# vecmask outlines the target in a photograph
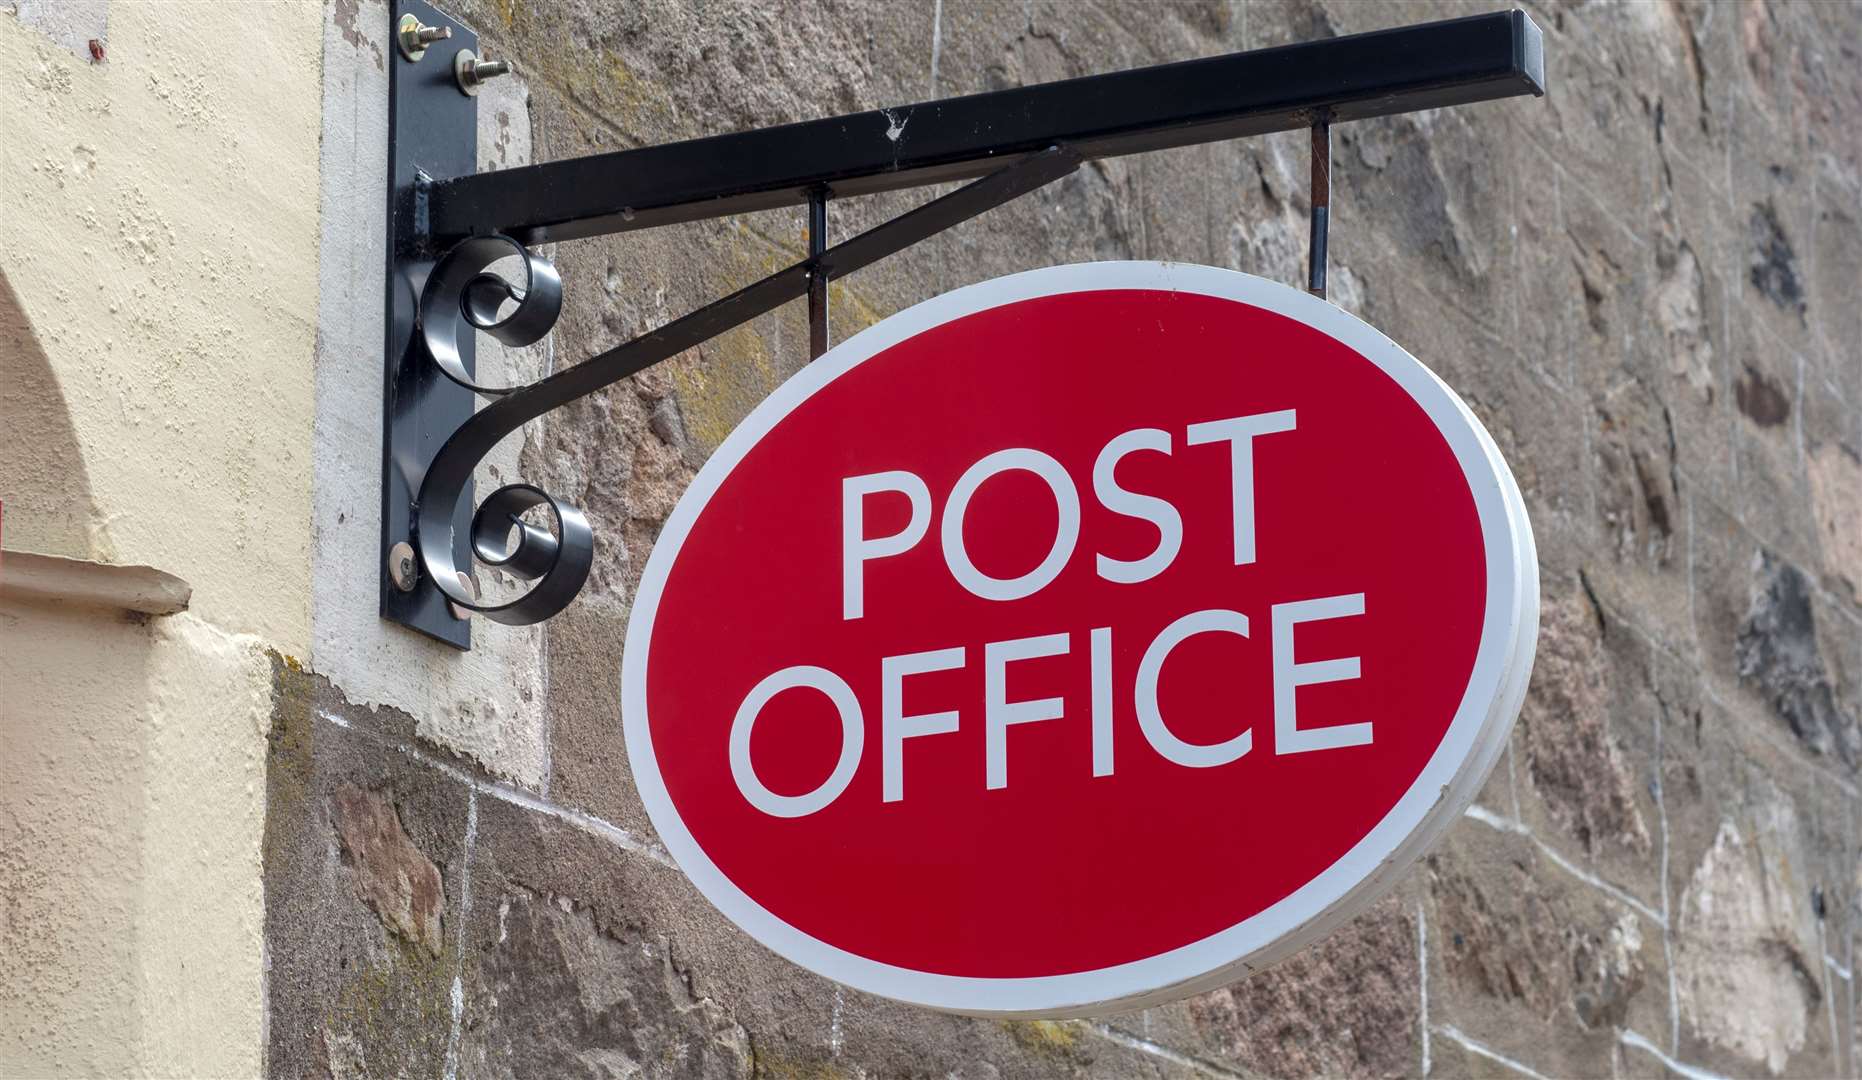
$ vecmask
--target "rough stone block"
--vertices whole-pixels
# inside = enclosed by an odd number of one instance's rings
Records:
[[[1520,110],[1516,133],[1531,140],[1561,171],[1561,179],[1601,204],[1627,216],[1653,204],[1656,193],[1655,117],[1652,103],[1641,97],[1625,75],[1636,59],[1625,52],[1602,56],[1578,49],[1547,46],[1546,59],[1548,92],[1535,109]]]
[[[1517,363],[1507,339],[1485,313],[1473,311],[1453,296],[1453,290],[1442,291],[1429,278],[1401,272],[1401,268],[1375,258],[1358,263],[1354,272],[1360,278],[1362,294],[1360,316],[1408,351],[1466,397],[1492,376],[1492,367]]]
[[[1197,1076],[1183,1052],[1144,1049],[1145,1040],[1089,1022],[992,1022],[930,1013],[839,988],[767,952],[729,924],[669,865],[569,825],[499,801],[480,799],[470,907],[466,919],[459,1060],[462,1076],[583,1075],[749,1076],[822,1075],[1045,1077]]]
[[[1508,272],[1514,277],[1513,325],[1510,330],[1522,355],[1551,380],[1569,391],[1576,387],[1580,347],[1589,339],[1575,300],[1582,292],[1570,238],[1564,226],[1562,180],[1554,164],[1536,146],[1523,142],[1513,149],[1521,170],[1513,176],[1514,199],[1513,256]]]
[[[1492,808],[1515,814],[1523,825],[1573,865],[1615,886],[1657,912],[1662,906],[1660,855],[1663,825],[1655,784],[1662,726],[1678,703],[1670,702],[1677,690],[1663,685],[1664,664],[1641,630],[1594,603],[1578,584],[1555,584],[1546,591],[1534,677],[1515,740],[1518,809]]]
[[[1689,618],[1686,583],[1689,528],[1683,499],[1688,475],[1683,473],[1673,409],[1650,388],[1651,375],[1619,369],[1588,372],[1588,443],[1594,523],[1599,542],[1580,572],[1604,605],[1630,614],[1637,624],[1676,651],[1689,652]]]
[[[1477,1076],[1495,1072],[1491,1060],[1459,1055],[1469,1041],[1547,1076],[1608,1075],[1617,1029],[1642,1030],[1666,1023],[1667,975],[1660,924],[1646,914],[1553,865],[1528,836],[1468,820],[1425,863],[1429,1016],[1433,1049],[1450,1043],[1442,1075],[1454,1075],[1457,1064]]]
[[[1725,508],[1702,496],[1691,500],[1693,532],[1691,583],[1695,631],[1705,693],[1718,698],[1744,701],[1747,708],[1760,708],[1760,700],[1753,690],[1741,683],[1735,642],[1752,609],[1757,569],[1767,548],[1744,524]]]
[[[1594,389],[1651,366],[1637,347],[1651,333],[1648,319],[1655,255],[1649,240],[1622,219],[1620,206],[1600,199],[1581,185],[1546,152],[1524,152],[1526,177],[1520,181],[1522,226],[1518,260],[1520,333],[1526,346],[1542,357],[1546,371],[1571,386]],[[1645,374],[1657,386],[1653,370]]]
[[[1728,705],[1763,722],[1781,738],[1796,742],[1805,752],[1847,775],[1862,757],[1857,750],[1855,616],[1848,604],[1823,591],[1804,569],[1766,546],[1718,508],[1702,502],[1697,509],[1697,617],[1710,692],[1724,698]]]
[[[1857,286],[1862,280],[1862,181],[1853,175],[1844,176],[1826,157],[1816,160],[1815,192],[1806,257],[1810,265],[1807,302],[1818,343],[1816,351],[1821,377],[1833,386],[1835,393],[1852,408],[1862,409],[1862,304],[1856,304]]]
[[[1511,266],[1517,208],[1513,191],[1519,148],[1495,137],[1505,110],[1484,104],[1467,109],[1417,113],[1375,119],[1335,128],[1332,181],[1336,199],[1332,226],[1342,238],[1369,229],[1378,243],[1353,246],[1353,266],[1362,277],[1400,277],[1424,283],[1432,294],[1495,337],[1512,331],[1515,278],[1502,270]]]
[[[1686,482],[1696,483],[1718,498],[1728,499],[1733,477],[1732,420],[1733,397],[1731,285],[1724,269],[1731,236],[1725,222],[1726,195],[1723,172],[1698,169],[1678,157],[1664,173],[1665,199],[1655,243],[1655,278],[1641,341],[1651,355],[1642,375],[1667,410],[1675,431],[1677,460]]]
[[[1306,952],[1237,983],[1184,1001],[1110,1019],[1112,1026],[1182,1050],[1201,1060],[1251,1076],[1395,1077],[1414,1074],[1420,1067],[1419,957],[1414,890],[1401,888]]]
[[[1755,564],[1752,602],[1735,641],[1735,658],[1740,682],[1756,693],[1810,752],[1833,758],[1852,771],[1862,759],[1862,731],[1851,706],[1855,698],[1849,676],[1853,667],[1842,643],[1848,638],[1847,612],[1840,613],[1815,593],[1810,579],[1800,569],[1763,552]]]
[[[1672,834],[1668,853],[1671,933],[1681,1058],[1729,1074],[1837,1075],[1842,1072],[1834,1024],[1836,994],[1848,994],[1827,965],[1832,915],[1845,911],[1854,898],[1854,788],[1822,767],[1811,767],[1799,748],[1769,735],[1749,717],[1707,701],[1688,722],[1673,726],[1663,757],[1663,787]]]
[[[1762,98],[1738,89],[1730,101],[1738,151],[1730,156],[1729,187],[1732,202],[1728,224],[1734,242],[1726,271],[1735,288],[1733,301],[1743,320],[1753,325],[1782,351],[1803,352],[1811,345],[1809,318],[1810,270],[1807,259],[1812,226],[1812,159],[1801,128],[1791,124]]]
[[[285,704],[275,715],[267,773],[266,918],[269,949],[269,1060],[276,1075],[358,1077],[434,1071],[445,1056],[451,1029],[449,998],[458,953],[455,923],[463,891],[469,827],[468,788],[431,765],[394,748],[398,743],[352,722],[353,711],[321,680],[299,674],[284,679]]]
[[[653,833],[633,784],[621,728],[620,669],[625,620],[590,605],[574,605],[549,624],[553,679],[552,770],[550,794],[555,801],[593,814],[643,836]]]
[[[1597,546],[1599,534],[1594,456],[1595,426],[1584,414],[1585,405],[1512,350],[1497,348],[1478,356],[1478,366],[1445,375],[1491,435],[1519,484],[1533,529],[1542,575],[1574,576]]]
[[[346,783],[331,795],[331,818],[358,893],[389,929],[436,957],[441,953],[442,881],[438,868],[408,839],[395,809],[391,792],[361,789]]]
[[[1862,440],[1849,433],[1862,423],[1862,414],[1845,408],[1827,385],[1808,381],[1804,393],[1802,452],[1817,571],[1827,590],[1848,602],[1850,611],[1862,609]]]

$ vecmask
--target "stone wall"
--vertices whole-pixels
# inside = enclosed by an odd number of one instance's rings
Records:
[[[281,1075],[821,1076],[1854,1075],[1858,774],[1862,735],[1862,8],[1852,3],[1530,3],[1547,41],[1549,95],[1335,128],[1332,299],[1381,328],[1455,385],[1500,442],[1525,490],[1542,560],[1545,611],[1532,692],[1509,748],[1466,820],[1384,901],[1327,941],[1262,976],[1180,1003],[1094,1022],[993,1022],[944,1017],[841,990],[776,958],[718,917],[669,862],[633,793],[618,730],[618,659],[631,591],[659,526],[695,470],[740,417],[806,359],[802,313],[796,304],[534,425],[506,467],[589,510],[599,537],[594,576],[579,602],[539,633],[479,625],[474,656],[504,655],[509,671],[411,644],[315,603],[312,671],[279,666],[266,835],[271,1070]],[[521,72],[482,100],[488,166],[549,159],[1474,12],[1459,3],[852,2],[473,0],[458,12]],[[833,287],[836,338],[942,290],[1023,268],[1098,258],[1178,258],[1300,281],[1305,251],[1305,138],[1300,133],[1104,162]],[[567,363],[619,342],[800,256],[801,213],[777,212],[560,246],[567,310],[550,340],[510,363]],[[334,184],[331,135],[379,123],[387,14],[379,3],[340,0],[325,32],[325,288],[377,279],[380,225],[332,214],[333,201],[379,198]],[[834,206],[838,235],[879,221],[923,197],[901,194]],[[367,505],[319,495],[317,529],[374,535]],[[332,426],[319,436],[319,492],[336,462],[374,459]],[[379,342],[379,321],[326,303],[324,330]],[[318,374],[368,363],[323,350]]]

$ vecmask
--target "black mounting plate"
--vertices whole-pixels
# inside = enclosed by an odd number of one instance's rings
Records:
[[[455,617],[446,598],[422,575],[410,592],[398,589],[389,571],[390,552],[397,543],[414,541],[416,492],[438,448],[475,412],[474,394],[441,375],[415,331],[419,293],[441,252],[434,250],[429,227],[428,189],[433,182],[473,174],[476,169],[477,104],[455,83],[454,56],[463,49],[477,50],[478,38],[467,27],[420,0],[401,0],[390,8],[387,245],[381,566],[381,615],[461,649],[470,648],[470,622]],[[425,25],[450,27],[452,38],[431,43],[420,61],[408,61],[392,44],[398,19],[411,12]],[[468,537],[472,498],[461,500],[455,532],[455,564],[469,567]],[[460,355],[468,372],[475,370],[474,334],[459,338]]]

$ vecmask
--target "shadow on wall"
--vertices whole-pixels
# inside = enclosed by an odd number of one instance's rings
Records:
[[[0,929],[0,1075],[117,1075],[138,1070],[143,1024],[137,993],[139,943],[134,918],[143,900],[146,775],[151,727],[146,721],[153,639],[146,616],[0,596],[0,762],[19,763],[0,785],[0,890],[10,910]],[[15,292],[0,273],[0,500],[4,500],[6,548],[83,559],[109,558],[65,396]]]
[[[6,504],[4,531],[6,548],[109,562],[112,554],[93,501],[81,450],[59,383],[22,307],[4,272],[0,272],[0,501]]]

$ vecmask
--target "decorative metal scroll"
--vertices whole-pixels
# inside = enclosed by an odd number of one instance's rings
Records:
[[[419,333],[433,361],[447,377],[491,401],[454,432],[431,462],[420,484],[416,509],[416,547],[423,575],[457,606],[509,625],[532,624],[559,612],[580,592],[593,562],[593,531],[583,511],[530,484],[508,484],[487,495],[471,518],[469,537],[473,560],[533,583],[521,596],[503,601],[482,601],[466,588],[454,558],[454,516],[478,465],[498,443],[526,423],[758,317],[828,281],[855,271],[1076,170],[1083,158],[1069,148],[1056,146],[1023,159],[835,246],[811,242],[814,255],[659,328],[523,387],[486,387],[475,382],[459,359],[460,334],[482,331],[513,347],[533,343],[547,334],[561,311],[561,281],[551,265],[508,236],[471,237],[453,246],[436,264],[419,299]],[[487,270],[494,262],[519,254],[526,279],[520,287]],[[525,519],[524,513],[545,506],[552,520],[549,528]]]
[[[446,377],[479,395],[500,396],[518,388],[480,386],[466,370],[459,348],[460,334],[482,330],[509,347],[525,347],[545,337],[560,315],[562,296],[561,280],[554,266],[507,236],[495,235],[465,239],[448,251],[429,278],[422,293],[419,308],[419,327],[427,352]],[[526,278],[521,290],[498,274],[486,272],[494,263],[514,255],[519,256]],[[518,305],[509,315],[501,315],[502,306],[512,300]]]

